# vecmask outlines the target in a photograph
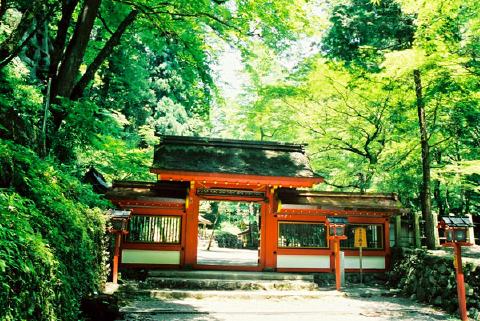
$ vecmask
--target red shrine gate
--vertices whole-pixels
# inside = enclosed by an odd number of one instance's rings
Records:
[[[151,172],[157,174],[157,183],[135,182],[115,182],[107,196],[118,208],[131,210],[129,229],[129,234],[122,238],[120,261],[122,267],[162,268],[223,269],[260,271],[264,270],[283,271],[305,271],[332,272],[334,267],[334,256],[328,240],[327,217],[335,216],[346,217],[348,221],[346,233],[349,239],[342,241],[341,246],[345,253],[345,271],[354,271],[359,268],[358,249],[353,247],[353,232],[356,226],[364,226],[367,230],[367,246],[363,251],[363,269],[367,271],[382,271],[389,268],[390,252],[390,218],[401,211],[401,205],[395,195],[323,192],[315,192],[306,189],[322,182],[323,178],[315,174],[310,168],[303,145],[279,143],[170,136],[163,136],[160,144],[155,151],[154,163]],[[257,266],[231,265],[204,265],[197,261],[200,201],[218,201],[255,202],[260,206],[258,261]]]

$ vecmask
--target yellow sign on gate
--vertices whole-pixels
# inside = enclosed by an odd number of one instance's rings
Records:
[[[357,247],[365,247],[367,246],[366,229],[365,227],[356,227],[354,231],[354,246]]]

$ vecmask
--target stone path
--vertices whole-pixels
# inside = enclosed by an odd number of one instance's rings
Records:
[[[204,249],[199,247],[197,250],[197,264],[208,265],[220,265],[227,266],[231,265],[236,266],[258,266],[258,250],[240,249],[236,249],[213,247],[208,251]]]
[[[411,320],[457,320],[456,318],[431,307],[416,303],[408,299],[391,296],[388,291],[376,288],[356,287],[343,292],[338,292],[331,289],[321,289],[317,291],[315,297],[304,297],[300,291],[298,295],[280,296],[257,295],[258,291],[249,296],[240,296],[236,298],[231,296],[211,295],[211,291],[204,295],[198,295],[199,298],[189,297],[178,299],[157,298],[149,296],[134,296],[127,299],[126,304],[122,309],[125,321],[175,321],[179,320],[212,321],[284,321],[305,321],[326,320],[330,321],[343,320],[367,320],[371,321],[390,320],[402,321]]]

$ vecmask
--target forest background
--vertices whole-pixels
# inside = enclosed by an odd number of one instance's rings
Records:
[[[92,165],[108,179],[155,180],[148,172],[158,134],[190,135],[305,143],[315,171],[327,179],[318,189],[366,192],[396,192],[411,213],[422,211],[426,223],[427,247],[435,247],[434,219],[437,214],[477,214],[480,206],[480,88],[480,2],[473,0],[329,0],[249,0],[58,0],[0,0],[0,221],[0,320],[77,320],[82,298],[96,291],[105,279],[105,210],[109,204],[80,181]],[[233,64],[242,69],[233,78],[225,76]]]

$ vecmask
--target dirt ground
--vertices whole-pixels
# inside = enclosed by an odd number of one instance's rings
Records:
[[[376,293],[375,289],[358,288],[343,292],[338,292],[334,290],[321,290],[317,298],[304,298],[300,295],[289,297],[256,297],[237,299],[217,297],[207,297],[200,299],[189,298],[181,299],[157,299],[149,297],[135,298],[124,309],[125,315],[124,320],[151,321],[175,321],[179,320],[212,321],[283,321],[346,320],[358,321],[367,320],[371,321],[390,320],[458,320],[455,316],[451,316],[440,310],[414,302],[408,299]]]

